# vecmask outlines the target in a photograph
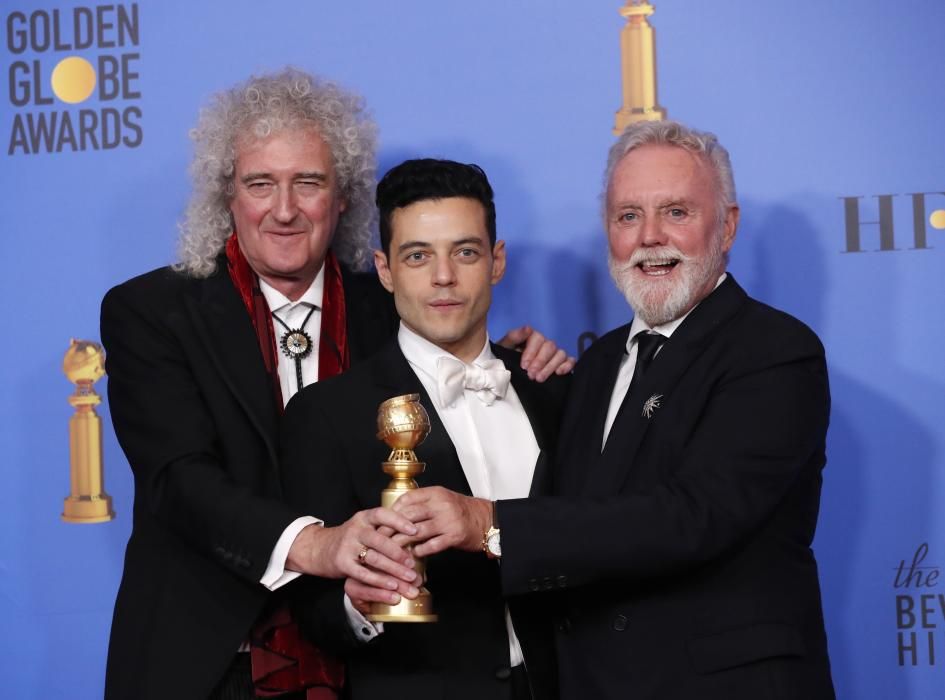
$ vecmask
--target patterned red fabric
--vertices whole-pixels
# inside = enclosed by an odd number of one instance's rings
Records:
[[[251,636],[251,652],[252,674],[257,697],[274,697],[291,692],[306,691],[306,700],[335,700],[344,682],[344,666],[339,660],[318,649],[302,636],[298,626],[292,619],[287,605],[283,605],[254,624]],[[268,375],[273,386],[277,408],[281,413],[283,405],[277,369],[277,351],[271,313],[259,287],[258,279],[239,249],[236,232],[227,240],[226,249],[229,274],[252,320]],[[326,256],[319,357],[319,380],[344,372],[349,366],[344,295],[339,264],[330,250]]]
[[[320,650],[303,637],[297,623],[293,621],[287,605],[282,605],[271,614],[262,618],[254,627],[251,642],[251,660],[253,681],[257,697],[274,697],[291,692],[306,691],[306,700],[336,700],[344,681],[344,666],[340,660]]]
[[[324,289],[319,347],[319,364],[318,379],[322,380],[339,374],[347,370],[350,364],[347,336],[345,298],[339,263],[330,249],[324,263],[325,268]]]
[[[283,403],[277,369],[277,350],[272,316],[264,296],[259,286],[258,278],[251,268],[240,250],[236,231],[227,240],[225,250],[228,263],[228,272],[249,314],[255,330],[264,362],[264,366],[274,392],[274,397],[277,409],[281,414]]]

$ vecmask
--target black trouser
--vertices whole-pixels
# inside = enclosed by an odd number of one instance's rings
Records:
[[[252,680],[250,653],[237,653],[227,672],[210,695],[208,700],[257,700]],[[531,694],[527,675],[524,664],[511,668],[511,674],[509,678],[512,700],[531,700]],[[300,692],[278,696],[278,700],[305,700],[305,692]]]
[[[514,700],[531,700],[532,696],[530,690],[527,673],[523,663],[511,669],[510,683],[512,692],[511,695]]]

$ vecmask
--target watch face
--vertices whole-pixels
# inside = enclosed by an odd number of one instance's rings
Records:
[[[487,547],[489,551],[493,556],[497,557],[501,557],[501,549],[499,533],[495,533],[488,538],[487,543]]]

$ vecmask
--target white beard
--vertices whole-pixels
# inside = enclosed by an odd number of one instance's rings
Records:
[[[725,258],[722,248],[722,230],[713,238],[711,247],[703,258],[697,258],[684,255],[674,247],[667,246],[656,249],[637,249],[627,262],[618,261],[610,253],[608,260],[610,273],[617,287],[637,315],[650,326],[662,325],[678,318],[684,314],[702,298],[698,296],[705,288],[712,289],[715,281],[725,267]],[[677,267],[681,274],[662,277],[644,277],[636,273],[635,269],[641,262],[656,264],[678,259]],[[669,276],[679,277],[677,281],[670,281]]]

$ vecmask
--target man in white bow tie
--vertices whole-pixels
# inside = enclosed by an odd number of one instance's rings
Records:
[[[556,435],[566,380],[559,376],[544,384],[530,382],[512,353],[488,342],[487,321],[493,286],[502,279],[507,262],[504,241],[497,241],[493,191],[479,166],[429,159],[408,161],[392,169],[377,185],[382,250],[374,254],[381,283],[392,293],[401,322],[398,337],[374,357],[340,377],[307,387],[289,403],[283,425],[284,489],[290,504],[319,514],[327,525],[344,522],[357,511],[377,506],[388,478],[380,469],[390,450],[375,436],[377,405],[394,396],[417,392],[431,417],[431,434],[415,451],[428,466],[417,482],[489,500],[525,497],[548,492],[547,454]],[[556,697],[550,616],[538,611],[536,601],[507,601],[502,597],[498,562],[481,552],[447,551],[426,561],[438,623],[373,625],[361,616],[365,602],[344,597],[341,583],[311,578],[297,583],[296,608],[306,633],[318,644],[344,654],[348,663],[349,694],[353,698],[389,697],[518,700]],[[359,557],[363,566],[385,563],[377,552],[366,550]],[[388,601],[396,604],[399,595],[391,590]]]

